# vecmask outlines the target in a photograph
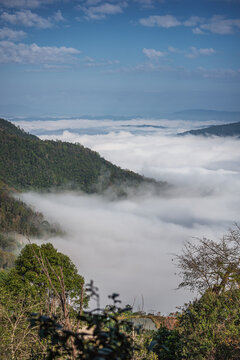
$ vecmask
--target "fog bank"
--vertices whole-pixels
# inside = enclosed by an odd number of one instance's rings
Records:
[[[82,135],[65,132],[61,135],[61,140],[79,142],[98,152],[107,159],[120,166],[160,180],[167,180],[176,187],[168,197],[143,196],[111,201],[101,196],[72,193],[42,195],[31,193],[23,194],[23,200],[33,205],[51,221],[60,223],[67,233],[67,237],[50,239],[57,248],[71,257],[87,280],[93,279],[100,289],[102,306],[106,303],[106,295],[114,291],[120,293],[124,304],[135,304],[135,308],[142,308],[142,295],[144,299],[144,311],[174,312],[176,306],[181,305],[192,296],[188,291],[174,291],[181,279],[175,274],[177,270],[172,261],[172,253],[179,253],[185,240],[205,236],[218,239],[235,221],[239,221],[240,207],[240,151],[239,140],[228,138],[176,137],[164,136],[159,133],[152,135],[135,135],[128,132],[112,133],[104,135]]]

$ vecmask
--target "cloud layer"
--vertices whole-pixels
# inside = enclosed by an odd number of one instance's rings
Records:
[[[10,8],[21,8],[19,9],[26,8],[37,8],[42,6],[45,5],[53,4],[54,2],[58,2],[61,0],[0,0],[0,4],[5,7]]]
[[[45,29],[50,28],[56,23],[60,21],[63,21],[64,19],[60,10],[57,11],[52,17],[44,18],[35,13],[34,13],[30,10],[22,10],[14,13],[3,12],[0,17],[2,21],[8,23],[12,25],[18,25],[26,27],[36,27],[41,29]]]
[[[156,15],[143,18],[139,19],[139,23],[144,26],[151,27],[155,27],[170,28],[178,26],[183,26],[192,28],[192,32],[197,35],[210,33],[217,34],[221,35],[232,34],[240,30],[240,18],[228,18],[223,15],[219,15],[215,14],[210,18],[205,18],[197,16],[192,16],[188,19],[182,22],[178,20],[175,16],[169,15]]]
[[[120,292],[123,303],[135,304],[135,308],[141,308],[141,297],[144,297],[144,310],[165,312],[174,311],[176,306],[182,304],[192,296],[186,291],[176,292],[175,289],[180,280],[175,274],[176,270],[172,261],[172,254],[180,252],[184,241],[197,236],[207,236],[217,240],[235,221],[239,221],[240,205],[240,165],[239,161],[240,155],[239,140],[229,138],[223,139],[214,138],[180,137],[165,136],[161,131],[151,135],[135,135],[125,131],[119,133],[111,132],[105,135],[82,135],[64,132],[59,139],[79,142],[97,151],[107,159],[118,165],[161,180],[168,180],[174,187],[171,193],[159,198],[150,194],[116,201],[112,201],[100,196],[88,196],[81,194],[53,194],[49,195],[25,194],[22,199],[34,205],[51,220],[59,222],[67,230],[67,237],[52,239],[54,245],[67,254],[78,264],[79,270],[88,279],[94,279],[101,290],[102,305],[107,302],[106,295],[114,291]]]
[[[74,56],[79,54],[81,52],[74,48],[64,46],[60,47],[52,46],[53,47],[45,46],[39,46],[36,44],[32,44],[28,45],[23,43],[16,44],[10,41],[0,41],[0,63],[7,63],[32,64],[37,64],[53,62],[55,63],[74,62],[75,58]]]

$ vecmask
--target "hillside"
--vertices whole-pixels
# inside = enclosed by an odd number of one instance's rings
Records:
[[[12,266],[22,246],[22,238],[32,236],[37,238],[47,235],[53,236],[60,233],[60,228],[56,225],[49,224],[41,213],[35,211],[20,200],[18,199],[16,191],[14,189],[10,188],[0,180],[0,269],[6,268]]]
[[[160,191],[167,184],[145,178],[129,170],[123,170],[102,158],[99,154],[78,144],[65,143],[58,141],[43,141],[36,137],[25,132],[4,119],[0,119],[0,269],[13,265],[15,257],[21,247],[19,240],[19,235],[40,237],[44,235],[54,235],[61,231],[57,225],[49,224],[41,213],[36,212],[20,200],[17,196],[18,192],[31,190],[42,191],[73,189],[83,191],[88,193],[101,192],[111,188],[111,192],[117,196],[127,195],[126,188],[138,189],[141,184],[148,184]]]
[[[27,134],[5,120],[1,119],[0,126],[0,179],[9,185],[19,190],[38,190],[61,189],[78,189],[89,193],[102,191],[106,189],[110,186],[126,185],[131,187],[139,185],[143,183],[153,184],[161,187],[165,183],[160,183],[153,180],[145,178],[131,171],[122,169],[112,164],[104,159],[97,153],[79,144],[75,144],[58,141],[43,141],[34,136]]]
[[[224,137],[231,136],[240,138],[240,122],[239,122],[234,123],[221,125],[216,125],[208,127],[202,129],[192,130],[179,134],[180,135],[194,135],[199,136],[197,135],[204,136],[217,136]]]
[[[22,138],[27,139],[37,140],[37,137],[33,135],[26,133],[25,131],[14,125],[10,122],[0,118],[0,130],[1,134],[0,135],[1,137],[7,135],[14,135]]]

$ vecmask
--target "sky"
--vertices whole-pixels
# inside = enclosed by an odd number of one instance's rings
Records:
[[[235,111],[240,110],[239,98],[240,82],[240,0],[234,0],[88,0],[0,0],[0,73],[1,79],[0,102],[1,116],[52,115],[90,115],[94,116],[105,115],[157,116],[162,113],[195,108]]]
[[[134,305],[134,309],[165,314],[176,311],[178,307],[196,296],[187,290],[176,290],[181,280],[174,256],[181,253],[185,241],[197,241],[196,238],[208,237],[216,241],[239,221],[240,207],[240,152],[239,139],[232,137],[220,138],[216,137],[176,136],[178,132],[200,127],[206,122],[197,121],[192,122],[180,120],[134,119],[121,121],[77,119],[48,120],[28,121],[24,120],[14,122],[27,131],[40,135],[41,139],[59,140],[79,143],[100,153],[104,158],[125,169],[130,169],[143,175],[172,184],[171,191],[157,196],[144,188],[136,194],[124,199],[116,199],[109,190],[104,196],[75,193],[22,193],[22,199],[44,214],[48,221],[59,224],[66,232],[66,236],[49,239],[60,251],[68,255],[77,266],[80,274],[84,275],[86,281],[93,280],[99,288],[102,306],[110,302],[107,296],[113,292],[119,293],[124,305]],[[146,124],[153,126],[146,128]]]

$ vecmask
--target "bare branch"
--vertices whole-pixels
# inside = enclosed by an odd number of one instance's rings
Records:
[[[191,290],[196,290],[202,293],[208,289],[212,289],[218,293],[220,293],[226,290],[240,287],[240,226],[236,224],[234,228],[229,230],[228,234],[224,236],[217,242],[207,238],[195,239],[198,243],[193,243],[189,241],[186,242],[183,249],[183,254],[175,256],[177,260],[177,265],[180,270],[180,274],[183,278],[183,280],[179,287],[187,287]]]

